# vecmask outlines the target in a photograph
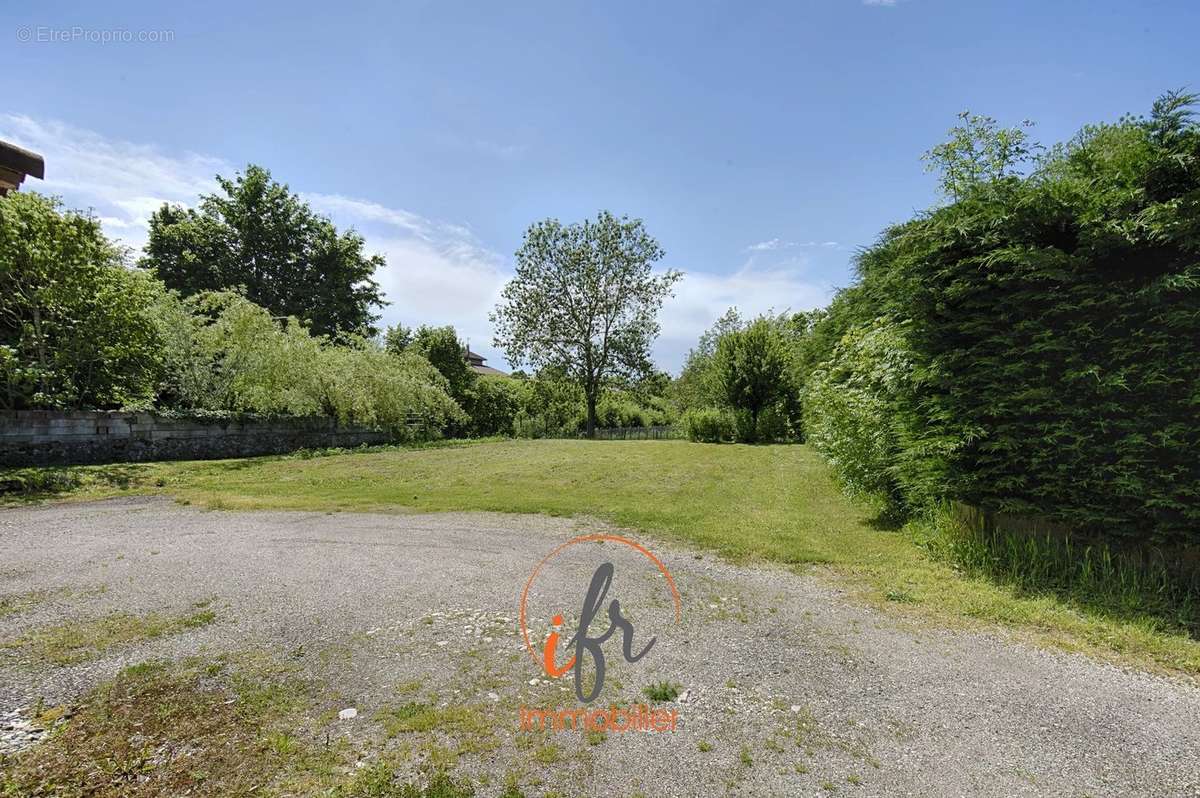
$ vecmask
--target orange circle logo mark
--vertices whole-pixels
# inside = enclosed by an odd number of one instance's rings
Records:
[[[597,533],[576,537],[558,546],[543,558],[534,568],[521,593],[519,611],[519,623],[525,646],[538,668],[544,670],[552,677],[558,677],[574,664],[573,658],[565,667],[555,668],[550,659],[550,646],[544,657],[539,657],[531,641],[527,623],[527,612],[528,594],[533,583],[544,566],[563,551],[573,545],[588,542],[613,542],[629,547],[650,560],[663,576],[670,590],[674,605],[676,624],[681,622],[681,599],[672,575],[663,563],[649,550],[637,542],[618,535]],[[557,633],[552,633],[552,641],[557,642]],[[561,625],[561,616],[556,616],[555,622]]]

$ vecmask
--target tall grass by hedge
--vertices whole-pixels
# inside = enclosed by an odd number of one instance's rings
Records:
[[[1089,127],[1053,150],[1026,176],[1010,175],[968,186],[951,203],[891,229],[858,260],[859,284],[844,294],[818,326],[828,348],[806,391],[808,434],[849,480],[869,483],[908,510],[953,498],[990,510],[1038,515],[1090,534],[1156,544],[1200,543],[1200,130],[1190,114],[1195,97],[1169,95],[1158,102],[1151,117]],[[887,372],[898,363],[908,363],[902,379]]]

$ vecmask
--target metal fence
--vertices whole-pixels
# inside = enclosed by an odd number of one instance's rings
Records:
[[[653,440],[676,439],[682,437],[682,431],[673,426],[665,425],[663,426],[598,428],[595,431],[597,440]]]

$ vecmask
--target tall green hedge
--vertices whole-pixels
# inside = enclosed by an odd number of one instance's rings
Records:
[[[852,296],[853,312],[836,313],[826,326],[850,319],[843,337],[862,327],[855,319],[881,317],[902,327],[913,371],[902,396],[893,397],[891,425],[898,437],[886,471],[906,504],[956,498],[988,509],[1039,515],[1084,531],[1157,543],[1200,542],[1200,131],[1189,116],[1188,97],[1161,100],[1152,117],[1087,128],[1071,141],[1052,150],[1028,176],[1010,176],[972,186],[952,203],[890,230],[859,261],[860,281]]]

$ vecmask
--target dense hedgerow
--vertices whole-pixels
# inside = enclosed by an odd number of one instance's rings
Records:
[[[836,459],[857,450],[846,476],[892,493],[897,502],[914,507],[943,499],[961,500],[992,510],[1038,515],[1087,532],[1157,543],[1200,542],[1200,131],[1190,115],[1191,98],[1171,94],[1156,104],[1153,117],[1085,128],[1074,140],[1051,151],[1028,176],[1007,175],[963,188],[954,202],[890,230],[859,261],[860,280],[842,309],[821,322],[838,341],[810,387],[806,415],[818,431],[859,429],[866,439],[817,433],[815,443]],[[911,360],[909,376],[889,387],[877,365],[888,358],[879,352],[865,358],[863,341],[881,333],[876,325],[904,331],[895,357]]]
[[[903,409],[911,405],[912,361],[902,325],[881,318],[850,329],[834,347],[829,356],[809,377],[804,404],[804,425],[809,443],[821,451],[834,467],[851,493],[884,496],[896,507],[904,506],[905,498],[900,490],[895,469],[902,453],[901,442],[905,416]]]
[[[323,336],[312,336],[306,327],[292,318],[281,324],[267,310],[232,292],[206,292],[181,300],[172,292],[163,292],[153,313],[158,325],[163,362],[157,405],[161,409],[301,416],[331,416],[342,422],[385,429],[405,438],[411,432],[409,424],[419,417],[423,435],[438,434],[451,425],[465,423],[466,415],[449,395],[447,381],[427,360],[412,353],[392,354],[371,340],[351,336],[336,345]]]

